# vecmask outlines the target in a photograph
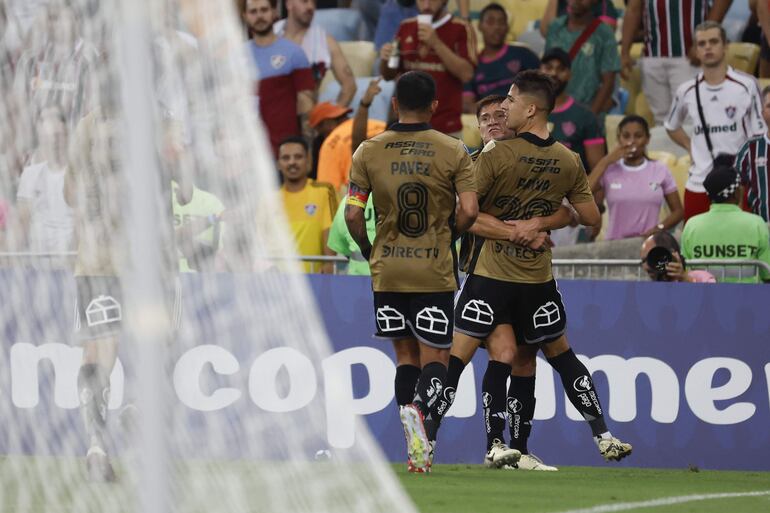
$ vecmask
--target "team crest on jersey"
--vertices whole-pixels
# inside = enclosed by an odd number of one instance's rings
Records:
[[[279,54],[275,55],[272,55],[270,59],[271,66],[275,69],[279,69],[283,67],[283,66],[286,62],[286,56]]]
[[[315,214],[317,210],[317,205],[310,203],[312,204],[309,204],[305,205],[304,209],[307,214],[311,216]]]
[[[736,113],[736,109],[737,110],[735,106],[730,106],[725,108],[726,115],[731,119],[733,119]]]
[[[514,74],[519,72],[521,68],[521,62],[518,60],[513,60],[507,63],[507,67],[511,73],[515,73]]]
[[[409,44],[413,42],[413,39],[411,35],[410,35],[406,37],[405,42],[407,44]]]
[[[660,184],[656,182],[649,182],[649,186],[652,191],[657,191],[660,185]]]
[[[592,56],[594,52],[594,48],[595,48],[594,44],[590,42],[585,42],[581,50],[582,53],[587,56]]]
[[[566,136],[570,137],[575,134],[577,128],[574,122],[570,121],[566,121],[561,124],[561,129]]]

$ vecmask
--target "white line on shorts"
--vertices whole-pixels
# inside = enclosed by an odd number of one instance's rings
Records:
[[[770,496],[770,490],[765,491],[725,493],[691,495],[670,497],[638,502],[632,502],[601,505],[582,509],[577,509],[559,512],[560,513],[607,513],[631,510],[635,509],[660,507],[697,501],[711,500],[744,497],[751,497]]]

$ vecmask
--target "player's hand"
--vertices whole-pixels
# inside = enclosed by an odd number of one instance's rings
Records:
[[[631,153],[637,149],[630,143],[625,144],[618,142],[617,146],[613,150],[607,154],[607,159],[612,163],[617,162],[622,159],[627,157]]]
[[[368,86],[361,99],[361,102],[370,105],[375,97],[379,94],[382,90],[379,84],[383,77],[378,77],[369,82]]]
[[[509,240],[520,245],[529,246],[534,241],[539,238],[539,234],[543,233],[540,228],[540,222],[536,217],[528,220],[504,221],[512,227],[513,231]]]
[[[632,70],[636,63],[636,60],[629,55],[621,55],[621,72],[620,70],[621,78],[628,81]]]
[[[393,44],[391,43],[386,43],[381,47],[380,52],[380,59],[384,61],[388,61],[391,56],[393,52]]]
[[[439,40],[433,27],[429,24],[418,23],[418,39],[429,47],[433,48]]]
[[[688,281],[687,271],[685,270],[678,252],[673,252],[673,259],[675,260],[666,264],[666,269],[668,277],[673,281]]]

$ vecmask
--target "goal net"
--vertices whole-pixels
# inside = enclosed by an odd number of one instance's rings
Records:
[[[414,510],[355,408],[351,367],[330,362],[331,348],[309,288],[293,256],[277,194],[277,173],[255,106],[255,70],[246,53],[234,2],[203,0],[2,0],[0,7],[0,275],[0,511],[17,513],[84,512],[408,512]],[[330,437],[331,427],[345,435]]]

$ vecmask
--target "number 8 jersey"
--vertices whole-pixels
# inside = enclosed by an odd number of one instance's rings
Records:
[[[457,290],[457,260],[453,242],[453,234],[456,193],[475,192],[476,188],[471,169],[472,162],[462,142],[432,129],[428,123],[406,124],[396,123],[386,131],[362,143],[353,155],[350,181],[360,189],[372,193],[376,219],[376,235],[370,260],[373,288],[374,292],[444,292]]]

